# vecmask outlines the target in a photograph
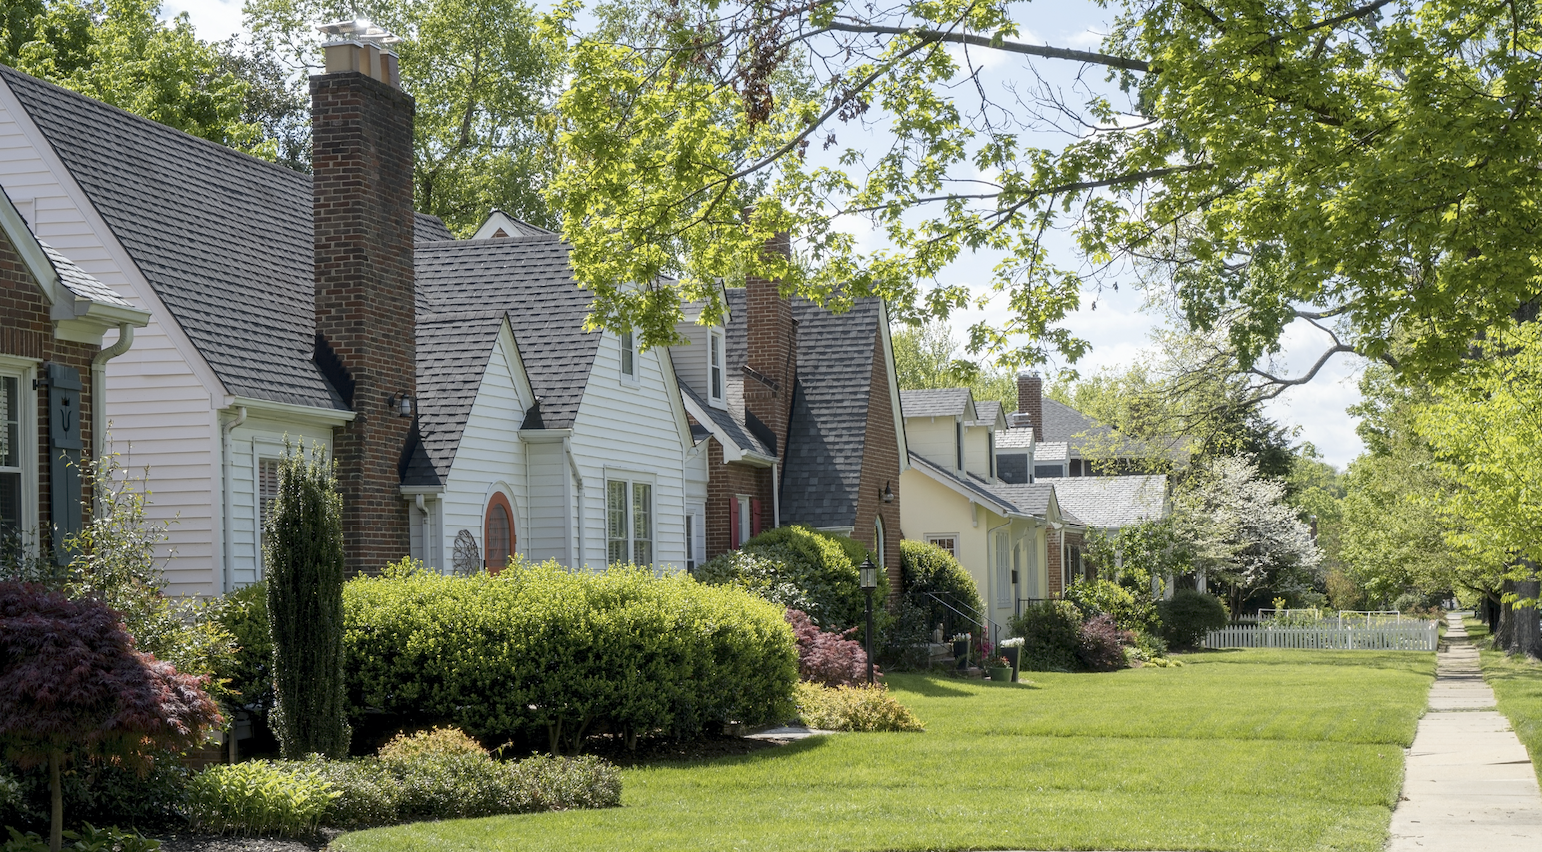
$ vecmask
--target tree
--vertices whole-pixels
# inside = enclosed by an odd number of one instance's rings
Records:
[[[317,24],[343,19],[365,19],[404,39],[396,45],[402,88],[415,98],[415,201],[418,210],[439,216],[456,232],[467,237],[494,207],[540,226],[555,226],[555,219],[540,195],[556,165],[550,115],[563,70],[561,53],[526,2],[513,0],[247,0],[245,20],[262,54],[283,55],[298,76],[322,67]]]
[[[111,608],[94,599],[74,599],[32,584],[0,583],[0,744],[8,758],[24,766],[48,764],[51,801],[50,850],[60,851],[63,822],[63,804],[60,774],[66,755],[82,749],[97,756],[140,765],[157,749],[187,749],[200,743],[208,730],[221,722],[216,706],[202,688],[203,679],[180,673],[170,664],[139,651]]]
[[[1186,541],[1194,568],[1207,579],[1226,585],[1231,613],[1240,613],[1250,597],[1261,590],[1297,597],[1312,587],[1321,555],[1308,529],[1285,499],[1287,490],[1282,482],[1261,476],[1255,464],[1246,457],[1216,458],[1201,466],[1191,486],[1175,495],[1173,512],[1180,536]]]
[[[988,367],[982,369],[967,360],[955,358],[960,345],[943,322],[931,322],[914,327],[905,327],[891,334],[899,383],[902,389],[932,389],[964,386],[970,388],[976,401],[994,400],[1002,403],[1008,411],[1015,409],[1017,398],[1016,376],[1010,371]]]
[[[1006,323],[976,322],[969,347],[1019,365],[1056,355],[1074,361],[1087,347],[1060,323],[1091,287],[1114,285],[1133,262],[1159,268],[1194,329],[1223,327],[1242,368],[1262,386],[1301,383],[1341,352],[1387,359],[1393,334],[1409,335],[1400,366],[1433,376],[1453,370],[1473,337],[1536,295],[1542,257],[1532,251],[1542,112],[1531,108],[1538,94],[1542,19],[1535,2],[1480,4],[1459,0],[1218,0],[1206,3],[1111,2],[1112,26],[1097,52],[1020,41],[1022,17],[1011,0],[880,4],[815,0],[673,0],[650,4],[625,39],[581,36],[568,9],[556,17],[571,46],[572,82],[562,99],[562,168],[549,193],[570,242],[578,279],[596,293],[595,322],[635,328],[648,346],[672,341],[681,299],[716,301],[716,282],[755,274],[786,281],[787,289],[841,306],[852,297],[882,294],[899,317],[944,316],[979,300],[965,285],[922,287],[965,252],[1002,254],[989,287],[1011,312]],[[1315,323],[1332,337],[1317,365],[1300,377],[1260,368],[1288,324]],[[789,231],[801,249],[796,262],[760,254],[765,239]],[[1080,257],[1055,263],[1045,237],[1067,229]],[[847,224],[866,220],[889,245],[864,251]]]
[[[226,65],[218,48],[197,38],[185,12],[163,23],[161,0],[25,0],[7,5],[5,17],[6,31],[0,45],[6,52],[0,60],[27,73],[199,137],[243,151],[263,153],[262,127],[243,119],[243,106],[252,86]]]
[[[319,444],[308,453],[303,447],[287,448],[279,467],[277,491],[267,517],[263,519],[269,621],[273,650],[273,680],[276,705],[271,718],[284,757],[297,760],[313,753],[340,758],[347,755],[350,733],[346,720],[342,593],[345,576],[340,497],[336,491],[335,471]]]

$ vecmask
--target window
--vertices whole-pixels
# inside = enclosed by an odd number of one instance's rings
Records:
[[[876,562],[880,568],[886,568],[886,546],[884,530],[884,525],[882,516],[875,517],[874,542],[873,550],[877,557]]]
[[[987,459],[988,469],[988,477],[992,479],[996,478],[997,473],[996,468],[996,453],[994,443],[994,432],[991,430],[987,430],[988,448],[988,455]]]
[[[736,523],[738,543],[742,544],[754,536],[752,517],[752,500],[749,496],[737,496],[737,512]]]
[[[504,568],[515,551],[516,537],[511,503],[503,493],[495,492],[489,501],[484,522],[484,566],[494,575]]]
[[[19,547],[22,533],[27,527],[27,520],[24,516],[23,494],[30,490],[23,487],[23,450],[21,381],[18,375],[0,375],[0,557],[19,555],[13,552]]]
[[[652,565],[653,559],[652,484],[622,480],[606,480],[607,542],[607,561],[612,564],[631,562],[638,565]]]
[[[946,551],[957,559],[956,541],[956,537],[950,534],[948,535],[930,535],[926,536],[926,540],[930,543],[935,545]]]
[[[723,363],[723,340],[722,335],[713,331],[710,335],[709,375],[710,389],[710,398],[714,401],[720,401],[724,398]]]
[[[957,470],[964,471],[964,428],[961,420],[956,420],[956,444]]]
[[[258,518],[259,552],[263,552],[265,545],[267,523],[271,507],[278,494],[279,470],[281,459],[272,457],[258,459]]]
[[[688,514],[684,517],[686,537],[686,571],[694,571],[697,559],[695,545],[695,538],[694,534],[696,517],[692,514]]]
[[[996,601],[996,607],[1006,607],[1012,605],[1011,579],[1011,565],[1009,555],[1009,537],[1006,530],[995,533]]]
[[[635,378],[635,346],[632,332],[628,330],[620,333],[620,344],[621,374],[627,378]]]
[[[1027,484],[1029,480],[1028,474],[1027,453],[1010,453],[999,456],[996,460],[997,474],[1002,482],[1012,484]]]

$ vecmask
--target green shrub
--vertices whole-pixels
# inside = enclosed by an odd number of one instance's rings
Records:
[[[86,822],[79,831],[62,831],[63,848],[75,852],[159,852],[161,845],[158,840],[143,837],[136,831],[124,831],[113,827],[97,828]],[[50,848],[48,841],[35,833],[23,833],[13,828],[8,828],[9,839],[0,843],[0,852],[47,852]]]
[[[798,716],[802,722],[810,727],[827,730],[858,732],[919,732],[925,729],[908,708],[896,700],[883,684],[833,687],[807,682],[797,684],[796,699]]]
[[[1010,623],[1011,632],[1025,639],[1018,669],[1033,671],[1075,671],[1080,667],[1078,652],[1081,641],[1082,614],[1075,605],[1063,600],[1033,602],[1025,607],[1021,615],[1013,618]]]
[[[860,590],[858,565],[870,555],[866,547],[850,538],[795,525],[770,529],[744,543],[740,549],[716,556],[696,569],[695,577],[706,584],[737,586],[788,608],[803,610],[824,630],[838,632],[852,627],[865,626],[866,595]],[[887,578],[881,570],[875,600],[881,603],[887,597]],[[875,629],[881,632],[888,627],[886,612],[875,612]]]
[[[234,650],[217,661],[213,677],[226,680],[226,689],[232,704],[252,710],[265,718],[275,704],[272,670],[272,646],[267,605],[267,588],[265,580],[225,594],[212,608],[213,618],[234,640]]]
[[[285,757],[298,758],[315,752],[339,758],[347,754],[350,738],[347,722],[343,662],[343,614],[342,591],[345,575],[341,507],[333,466],[319,444],[308,454],[303,447],[288,448],[279,466],[277,490],[267,517],[263,521],[268,610],[273,652],[274,708],[271,725]]]
[[[1230,620],[1225,604],[1215,596],[1190,589],[1178,589],[1170,600],[1163,601],[1159,606],[1163,637],[1174,647],[1195,647],[1202,641],[1207,631],[1225,627]]]
[[[1111,581],[1101,579],[1092,581],[1077,579],[1066,588],[1062,598],[1076,605],[1085,618],[1090,618],[1099,614],[1109,614],[1121,630],[1149,630],[1158,620],[1155,605],[1148,597],[1139,597],[1129,590]]]
[[[72,769],[62,774],[61,782],[65,811],[73,824],[122,825],[156,825],[179,821],[184,802],[184,790],[188,773],[182,766],[177,753],[157,751],[148,766],[136,768],[125,764],[92,759],[88,751],[82,749],[75,752],[68,762]],[[18,791],[8,808],[0,803],[0,824],[43,831],[49,827],[50,805],[47,764],[25,769],[9,767]]]
[[[904,589],[901,602],[908,602],[911,608],[906,617],[924,619],[925,633],[930,634],[937,624],[942,623],[945,639],[957,633],[979,631],[974,621],[957,613],[984,613],[984,606],[973,578],[951,554],[932,543],[907,539],[901,541],[901,560]]]
[[[380,757],[387,759],[407,760],[445,755],[473,755],[488,756],[488,752],[476,741],[457,728],[449,727],[435,727],[429,730],[399,734],[383,746],[379,752]]]
[[[523,735],[544,736],[553,751],[577,750],[588,731],[601,724],[635,744],[637,737],[654,733],[689,736],[723,722],[759,723],[783,720],[791,709],[792,684],[797,680],[797,651],[781,608],[738,590],[701,584],[684,575],[658,577],[644,569],[617,567],[600,574],[572,573],[554,563],[534,565],[516,559],[501,574],[454,577],[418,570],[404,561],[381,577],[352,579],[345,590],[346,642],[354,708],[373,707],[400,715],[413,725],[451,724],[488,743]]]
[[[340,829],[359,829],[400,823],[404,791],[387,765],[376,759],[347,760],[339,761],[313,756],[303,761],[281,764],[292,771],[315,774],[327,782],[335,795],[322,818],[322,825]]]
[[[200,830],[222,834],[298,837],[313,836],[337,793],[321,774],[313,770],[262,761],[252,761],[238,764],[212,766],[191,778],[186,789],[190,822]]]

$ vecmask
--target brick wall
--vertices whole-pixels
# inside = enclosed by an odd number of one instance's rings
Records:
[[[401,417],[388,400],[402,391],[416,397],[413,229],[413,100],[399,89],[352,71],[311,77],[316,331],[339,360],[352,385],[350,404],[357,419],[337,431],[334,451],[338,466],[348,570],[373,572],[409,553],[409,507],[398,492],[412,418]]]
[[[900,553],[900,459],[882,333],[875,333],[872,375],[870,379],[865,439],[856,517],[852,537],[871,546],[875,544],[873,540],[876,516],[883,516],[885,537],[885,569],[889,582],[889,607],[896,607],[902,588]],[[892,490],[895,499],[890,503],[882,502],[881,495],[886,486]]]
[[[705,559],[732,549],[732,526],[735,520],[736,503],[738,495],[748,495],[760,501],[762,513],[762,529],[771,529],[774,521],[774,505],[772,501],[772,472],[770,468],[760,468],[738,463],[724,464],[722,445],[714,438],[708,438],[708,492],[705,523],[706,545]]]
[[[81,379],[79,422],[81,437],[87,449],[81,453],[83,460],[89,458],[92,435],[93,390],[91,386],[91,361],[100,349],[93,345],[58,340],[54,338],[49,306],[41,288],[6,235],[0,231],[0,354],[62,364],[77,369]],[[38,492],[35,496],[39,529],[23,532],[36,535],[46,550],[51,539],[44,531],[51,529],[49,451],[48,388],[20,387],[22,395],[30,394],[37,414],[36,433],[38,444],[36,452]],[[88,521],[93,498],[89,477],[82,474],[83,521]],[[44,368],[40,362],[36,370],[36,378],[43,378]]]
[[[1018,399],[1017,411],[1027,415],[1031,427],[1034,431],[1034,440],[1043,441],[1043,381],[1038,373],[1020,372],[1017,376]]]
[[[784,458],[796,372],[797,334],[789,300],[781,295],[778,283],[759,278],[749,278],[746,283],[746,369],[742,377],[746,413],[758,419],[775,435],[778,457]],[[764,251],[790,254],[790,238],[784,234],[767,241]]]

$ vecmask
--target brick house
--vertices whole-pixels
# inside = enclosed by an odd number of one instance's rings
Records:
[[[107,387],[101,373],[107,361],[130,349],[136,329],[147,325],[147,314],[133,307],[50,246],[39,241],[18,207],[0,193],[0,563],[21,559],[46,559],[62,565],[68,558],[63,541],[89,521],[93,495],[82,465],[100,453],[102,398]],[[117,340],[104,348],[103,337],[116,329]]]
[[[707,481],[693,514],[697,550],[703,559],[734,548],[766,528],[795,524],[846,534],[870,546],[889,575],[891,596],[900,590],[900,478],[909,463],[886,307],[879,298],[858,299],[846,313],[835,313],[805,299],[784,297],[775,282],[750,278],[745,287],[726,290],[727,326],[698,325],[699,305],[676,328],[691,344],[670,348],[687,411],[706,448],[699,459]]]

